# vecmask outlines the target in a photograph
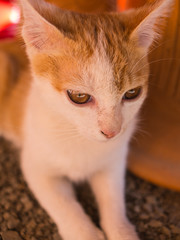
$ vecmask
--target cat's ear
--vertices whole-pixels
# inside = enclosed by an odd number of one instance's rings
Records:
[[[152,8],[152,10],[139,24],[133,31],[130,36],[130,40],[135,42],[136,46],[143,50],[147,51],[154,41],[158,40],[161,35],[161,31],[160,29],[165,20],[169,15],[171,13],[173,4],[174,4],[174,0],[158,0],[160,1],[156,1],[154,5],[148,7]]]
[[[30,2],[27,0],[20,0],[23,16],[23,20],[22,35],[26,44],[28,48],[31,48],[31,50],[41,51],[44,50],[51,50],[57,46],[61,46],[63,48],[66,43],[65,38],[61,32],[53,25],[49,22],[35,9],[33,5],[37,5],[39,0],[37,1],[30,0]],[[48,3],[41,1],[39,4],[39,6],[43,6],[41,4],[48,5]],[[50,4],[49,5],[49,7],[53,7]]]

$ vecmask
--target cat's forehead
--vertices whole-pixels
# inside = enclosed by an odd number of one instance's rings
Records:
[[[75,39],[77,45],[74,52],[77,59],[82,65],[82,70],[85,69],[85,74],[86,76],[88,71],[91,78],[88,78],[90,80],[94,79],[94,84],[98,85],[98,83],[104,84],[121,92],[132,83],[131,70],[136,63],[141,57],[138,52],[130,43],[129,45],[125,36],[123,22],[117,19],[116,15],[110,15],[92,16],[88,16],[83,23],[83,25],[79,24],[76,30]],[[86,81],[87,85],[91,83],[91,81]],[[86,78],[82,79],[86,80]]]
[[[86,86],[90,87],[93,91],[99,92],[102,93],[103,91],[115,94],[115,92],[120,92],[124,91],[126,83],[125,78],[126,73],[124,70],[126,63],[123,59],[123,57],[119,60],[118,66],[115,67],[114,62],[113,64],[112,60],[107,54],[104,48],[101,43],[99,47],[95,49],[92,55],[82,68],[83,79]]]
[[[50,80],[54,87],[60,91],[64,89],[69,89],[78,90],[81,92],[86,92],[90,94],[94,93],[98,95],[112,95],[115,97],[132,87],[132,88],[136,86],[132,84],[132,78],[130,74],[131,70],[130,63],[131,60],[127,59],[126,55],[123,55],[120,48],[116,46],[107,46],[103,38],[94,49],[92,49],[92,53],[88,53],[89,51],[87,46],[82,42],[77,43],[79,46],[71,49],[64,55],[59,54],[52,56],[44,54],[40,54],[34,57],[32,63],[33,68],[36,74],[39,75],[44,76]]]
[[[129,88],[136,86],[133,85],[134,77],[133,75],[134,71],[132,71],[134,66],[140,58],[134,49],[131,49],[131,46],[126,46],[128,45],[119,39],[120,37],[111,34],[106,32],[101,32],[98,37],[98,41],[95,47],[91,50],[92,52],[89,56],[86,52],[86,47],[82,48],[83,43],[79,43],[80,49],[79,47],[80,53],[77,54],[77,60],[80,64],[81,68],[82,79],[85,85],[92,88],[94,85],[94,88],[99,89],[103,88],[110,92],[116,93],[121,93]],[[138,84],[138,78],[136,84]],[[139,79],[140,83],[142,79]]]
[[[67,51],[65,55],[57,54],[62,51],[60,46],[55,56],[40,55],[34,58],[32,63],[37,74],[43,75],[48,72],[48,74],[52,80],[53,85],[60,90],[70,87],[80,87],[82,90],[85,89],[93,90],[93,88],[97,91],[104,89],[106,92],[113,93],[121,93],[129,88],[132,82],[131,71],[138,58],[135,49],[128,45],[124,34],[124,27],[122,22],[114,15],[108,14],[110,15],[101,15],[97,17],[96,15],[71,15],[71,20],[69,23],[69,17],[65,14],[66,21],[62,21],[62,19],[54,18],[53,23],[67,38],[71,38],[73,43]]]

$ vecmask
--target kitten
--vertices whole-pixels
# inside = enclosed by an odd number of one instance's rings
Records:
[[[157,21],[162,23],[174,0],[160,0],[136,10],[132,10],[122,13],[83,14],[62,10],[57,7],[39,0],[33,1],[21,0],[22,9],[24,18],[22,33],[30,63],[30,70],[26,69],[22,72],[17,83],[10,88],[8,94],[0,93],[1,99],[1,133],[20,145],[22,150],[21,165],[25,178],[36,197],[55,222],[62,237],[66,240],[137,240],[138,237],[133,227],[126,218],[124,196],[124,176],[129,140],[135,129],[138,112],[147,94],[149,69],[147,57],[148,51],[153,42],[158,36]],[[100,215],[102,231],[93,224],[76,199],[71,182],[77,182],[87,180],[92,188],[98,204]]]

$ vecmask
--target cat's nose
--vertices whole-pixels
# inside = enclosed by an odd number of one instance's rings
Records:
[[[109,139],[112,138],[118,134],[114,131],[101,131],[101,132],[105,137]]]

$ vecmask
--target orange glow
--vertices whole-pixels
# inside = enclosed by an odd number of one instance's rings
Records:
[[[123,11],[131,8],[135,8],[139,7],[143,5],[147,2],[152,2],[155,0],[118,0],[118,9],[119,11]]]
[[[17,24],[19,21],[20,16],[20,12],[18,8],[9,3],[0,2],[0,31],[4,29],[7,26],[11,24]]]
[[[123,11],[127,9],[127,0],[118,0],[118,9],[119,11]]]

